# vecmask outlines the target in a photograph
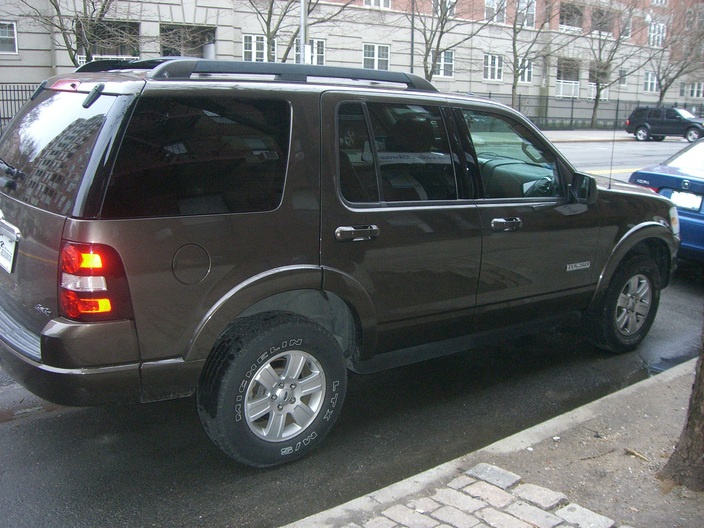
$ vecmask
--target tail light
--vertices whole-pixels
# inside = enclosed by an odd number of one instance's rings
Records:
[[[84,244],[65,242],[62,247],[60,261],[59,305],[61,316],[77,321],[90,322],[132,318],[133,314],[131,299],[123,263],[117,251],[112,247],[101,244]]]
[[[629,126],[630,124],[630,119],[627,119],[626,122],[626,126]]]

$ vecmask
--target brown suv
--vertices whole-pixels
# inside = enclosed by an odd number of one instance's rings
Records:
[[[594,178],[578,173],[528,120],[507,107],[482,99],[439,93],[424,79],[402,73],[282,64],[256,64],[184,59],[88,66],[85,70],[47,80],[11,123],[0,141],[0,364],[18,381],[45,399],[72,405],[152,401],[196,394],[198,411],[207,433],[224,452],[247,465],[268,466],[299,458],[320,443],[339,415],[345,395],[347,371],[367,373],[461,351],[504,337],[532,332],[580,314],[589,339],[613,353],[634,349],[646,335],[656,314],[660,291],[668,283],[678,243],[676,210],[667,199],[635,190],[597,189]]]

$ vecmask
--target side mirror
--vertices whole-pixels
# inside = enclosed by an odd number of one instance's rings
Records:
[[[592,177],[583,173],[575,173],[569,190],[570,197],[570,201],[574,203],[589,205],[593,205],[597,202],[598,194],[596,180]]]

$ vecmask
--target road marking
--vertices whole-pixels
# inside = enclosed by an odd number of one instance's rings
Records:
[[[638,168],[628,168],[624,169],[602,169],[592,170],[590,169],[585,171],[593,174],[602,175],[626,173],[630,174],[640,169]]]

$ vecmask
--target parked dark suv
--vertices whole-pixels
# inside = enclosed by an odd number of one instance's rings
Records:
[[[685,109],[679,108],[647,107],[638,107],[631,114],[626,122],[626,132],[635,135],[636,140],[643,141],[649,140],[662,141],[667,136],[677,136],[686,138],[690,143],[699,139],[704,134],[704,120],[695,116]]]
[[[452,353],[552,326],[567,318],[581,315],[586,335],[600,347],[617,353],[635,348],[645,337],[657,312],[660,290],[668,284],[678,244],[676,208],[668,200],[641,189],[597,189],[595,179],[577,172],[530,122],[516,112],[492,101],[437,92],[426,80],[402,73],[296,65],[240,63],[184,59],[101,66],[93,63],[76,73],[47,80],[10,124],[0,142],[0,364],[18,381],[47,400],[72,405],[154,401],[196,394],[199,415],[209,436],[224,452],[247,465],[268,466],[302,457],[323,440],[342,410],[348,370],[364,374]]]

